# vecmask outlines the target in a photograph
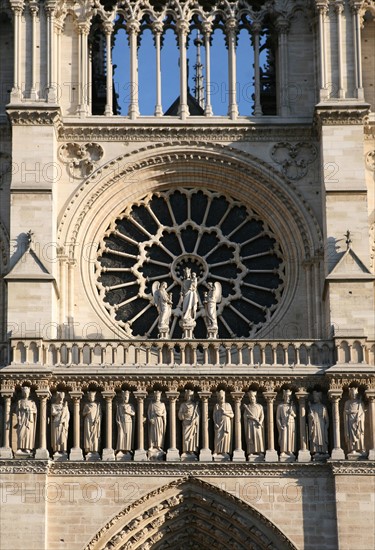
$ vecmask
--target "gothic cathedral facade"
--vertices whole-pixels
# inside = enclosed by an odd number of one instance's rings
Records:
[[[370,0],[0,0],[0,464],[0,549],[69,550],[228,548],[232,549],[367,550],[374,547],[375,411],[375,2]]]

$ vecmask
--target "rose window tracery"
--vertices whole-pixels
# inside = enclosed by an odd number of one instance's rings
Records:
[[[99,246],[96,267],[96,283],[99,294],[107,311],[129,336],[154,338],[158,336],[158,313],[153,301],[152,286],[155,281],[167,283],[167,291],[172,294],[173,306],[170,327],[170,338],[181,338],[182,332],[179,322],[182,312],[182,299],[181,295],[183,275],[186,266],[197,276],[199,300],[194,338],[207,338],[204,304],[204,296],[210,282],[220,282],[222,289],[222,300],[217,306],[218,333],[220,338],[252,337],[270,320],[280,301],[285,282],[285,267],[282,250],[271,228],[254,210],[223,194],[205,189],[175,188],[149,194],[130,205],[110,224]]]

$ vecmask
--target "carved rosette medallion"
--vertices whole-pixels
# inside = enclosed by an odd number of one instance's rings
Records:
[[[286,276],[282,250],[272,230],[256,212],[230,197],[205,189],[180,188],[161,192],[151,193],[125,209],[109,226],[98,248],[98,260],[96,264],[96,283],[98,292],[107,311],[114,321],[120,325],[129,336],[153,338],[157,336],[158,313],[153,303],[152,286],[155,281],[166,281],[173,304],[170,333],[171,338],[181,338],[181,331],[182,299],[181,294],[184,269],[188,268],[196,275],[199,298],[194,334],[195,338],[205,338],[207,333],[203,306],[204,294],[208,289],[208,283],[218,281],[222,286],[222,298],[217,311],[219,334],[221,338],[251,337],[271,318],[279,303],[284,288]]]

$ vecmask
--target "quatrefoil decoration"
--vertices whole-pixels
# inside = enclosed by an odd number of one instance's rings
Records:
[[[271,153],[271,157],[281,168],[283,174],[291,180],[299,180],[307,174],[308,170],[308,165],[312,163],[317,157],[317,151],[314,145],[306,142],[300,142],[293,144],[286,142],[279,142],[272,147]]]
[[[76,179],[89,176],[95,169],[99,161],[100,161],[104,154],[103,149],[99,144],[93,143],[80,144],[78,143],[66,143],[61,146],[59,150],[59,159],[66,165],[71,176]]]

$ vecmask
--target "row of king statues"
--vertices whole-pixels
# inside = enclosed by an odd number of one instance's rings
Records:
[[[179,304],[181,311],[180,325],[183,331],[183,338],[192,338],[194,329],[196,325],[196,319],[199,302],[198,285],[197,275],[186,266],[181,284],[182,290]],[[158,312],[158,329],[160,338],[164,339],[168,337],[173,305],[172,298],[172,294],[168,292],[167,283],[155,281],[152,286],[153,299]],[[218,338],[217,304],[221,302],[222,296],[222,288],[220,282],[208,282],[207,285],[208,290],[204,294],[204,298],[203,302],[204,306],[208,338]]]
[[[265,454],[265,421],[264,408],[257,400],[257,390],[248,390],[248,402],[242,405],[242,418],[248,461],[262,461]],[[182,460],[197,460],[200,448],[200,431],[202,424],[202,414],[200,402],[194,399],[194,391],[186,388],[183,400],[176,414],[181,422]],[[311,453],[316,459],[329,457],[329,415],[327,407],[322,403],[322,392],[313,391],[307,407],[306,416],[306,431]],[[349,399],[345,402],[343,414],[345,441],[348,453],[353,453],[361,457],[366,457],[365,442],[365,409],[356,387],[351,387],[349,391]],[[226,391],[220,390],[216,393],[217,399],[212,412],[214,435],[214,445],[213,454],[214,460],[229,460],[233,449],[233,424],[234,414],[232,406],[226,399]],[[283,399],[276,409],[276,421],[280,454],[280,458],[290,462],[295,459],[297,448],[296,433],[297,419],[297,408],[293,401],[293,392],[289,389],[283,389]],[[18,400],[16,407],[17,456],[31,455],[35,447],[37,416],[37,405],[30,397],[30,387],[24,386],[22,390],[22,398]],[[134,443],[136,411],[130,400],[130,392],[126,390],[120,393],[117,401],[115,418],[117,426],[116,454],[118,460],[131,460],[135,447]],[[148,437],[148,459],[161,461],[166,453],[165,444],[167,425],[167,410],[160,391],[155,391],[147,409]],[[102,406],[95,391],[89,391],[81,413],[83,420],[83,445],[86,456],[99,458],[101,442]],[[50,411],[51,445],[57,459],[67,459],[68,438],[70,414],[65,392],[57,391]]]

